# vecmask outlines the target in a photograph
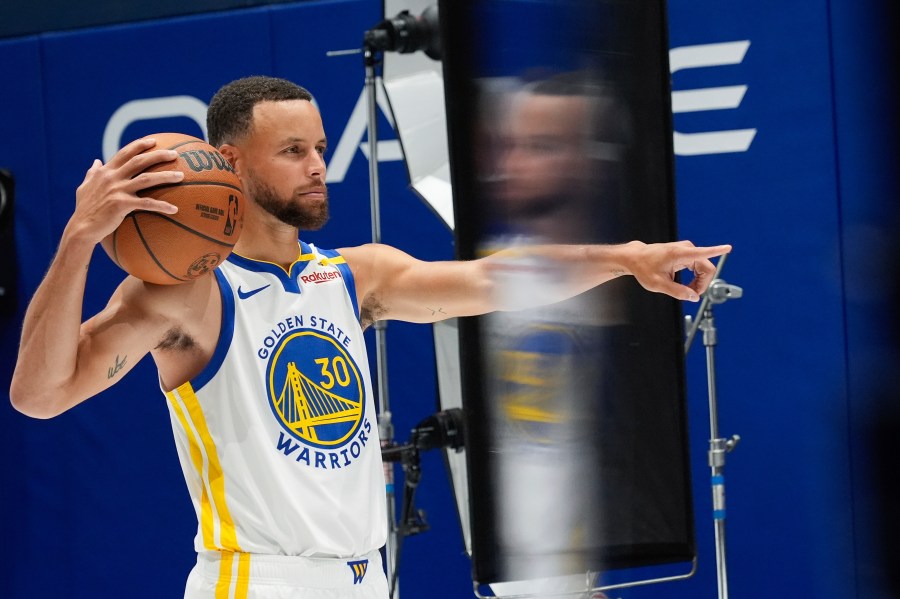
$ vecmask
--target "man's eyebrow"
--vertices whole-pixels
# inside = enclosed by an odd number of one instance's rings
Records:
[[[305,143],[307,140],[301,137],[289,137],[282,140],[281,144],[290,143]],[[327,138],[323,138],[319,142],[327,145]]]

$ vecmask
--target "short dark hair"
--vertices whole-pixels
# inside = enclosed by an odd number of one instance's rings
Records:
[[[265,76],[252,76],[233,81],[222,87],[213,97],[207,110],[207,124],[209,143],[217,148],[226,143],[231,143],[247,134],[251,128],[254,105],[264,101],[312,100],[312,96],[306,89],[288,80]]]

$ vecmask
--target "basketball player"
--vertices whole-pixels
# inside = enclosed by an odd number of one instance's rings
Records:
[[[369,245],[332,251],[298,242],[298,231],[322,228],[328,217],[325,161],[326,139],[321,118],[307,91],[285,80],[253,77],[226,84],[212,99],[208,114],[209,138],[240,176],[248,203],[242,235],[231,257],[213,273],[184,284],[158,287],[127,276],[100,313],[80,323],[87,271],[94,246],[135,209],[174,213],[174,205],[136,195],[141,189],[180,182],[177,172],[142,173],[147,167],[175,159],[175,151],[153,150],[153,140],[140,140],[127,145],[105,164],[95,161],[76,193],[76,208],[63,233],[59,250],[27,311],[10,397],[17,410],[37,418],[52,418],[116,383],[146,354],[152,354],[169,407],[177,448],[199,522],[195,545],[199,558],[187,581],[185,598],[237,597],[319,599],[356,598],[386,599],[388,593],[378,551],[386,539],[384,481],[363,329],[382,318],[422,323],[519,307],[529,302],[506,303],[492,293],[493,258],[467,262],[425,263],[386,245]],[[541,301],[561,300],[620,276],[633,275],[645,288],[692,301],[705,290],[715,269],[708,259],[730,250],[729,245],[698,249],[688,242],[654,245],[633,242],[618,246],[562,246],[534,248],[536,254],[578,266],[560,297],[544,297]],[[675,271],[693,269],[696,278],[687,287],[673,282]]]

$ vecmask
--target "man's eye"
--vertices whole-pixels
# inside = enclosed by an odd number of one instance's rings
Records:
[[[321,155],[324,155],[326,152],[327,148],[323,146],[320,146],[316,148],[317,152]]]

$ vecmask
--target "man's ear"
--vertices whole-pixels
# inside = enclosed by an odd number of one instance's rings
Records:
[[[241,176],[241,159],[239,147],[229,144],[224,144],[218,148],[220,153],[229,163],[235,171],[239,178]]]

